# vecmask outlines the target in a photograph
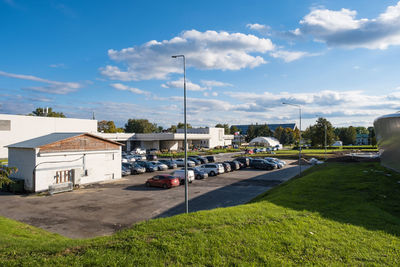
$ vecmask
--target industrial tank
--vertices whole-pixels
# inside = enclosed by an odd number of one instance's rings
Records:
[[[381,154],[381,161],[382,165],[389,168],[400,172],[400,113],[391,114],[382,116],[378,118],[374,121],[374,125],[379,149]]]

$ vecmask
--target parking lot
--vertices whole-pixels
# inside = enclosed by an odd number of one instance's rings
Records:
[[[143,186],[146,180],[156,174],[172,172],[168,171],[127,176],[122,179],[106,183],[90,185],[72,192],[63,193],[50,196],[26,195],[14,195],[6,193],[0,193],[1,204],[0,209],[0,215],[36,226],[72,238],[85,238],[111,234],[120,229],[128,227],[134,223],[154,218],[171,216],[184,212],[184,185],[172,189],[150,188]],[[289,164],[295,162],[288,160],[288,165],[283,169],[270,171],[249,169],[245,169],[224,174],[202,180],[197,180],[189,185],[189,208],[190,212],[237,205],[245,203],[261,193],[298,174],[298,166]]]

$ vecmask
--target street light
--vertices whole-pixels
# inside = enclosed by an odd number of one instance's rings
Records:
[[[299,124],[300,122],[299,129],[299,176],[301,176],[301,152],[302,148],[301,141],[301,106],[296,104],[293,104],[284,102],[281,104],[286,105],[288,105],[295,106],[299,108]]]
[[[174,58],[182,57],[183,59],[184,81],[184,164],[185,184],[185,212],[187,213],[189,212],[188,197],[188,186],[187,167],[187,131],[186,112],[186,63],[185,56],[183,55],[175,55],[171,57]]]

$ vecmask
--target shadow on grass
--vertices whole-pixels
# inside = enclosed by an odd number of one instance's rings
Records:
[[[295,210],[316,212],[326,218],[344,223],[360,226],[370,230],[380,230],[396,236],[400,236],[400,174],[391,171],[382,167],[377,163],[329,163],[311,169],[305,172],[302,178],[295,178],[255,198],[252,202],[259,202],[266,201]]]
[[[296,175],[298,171],[298,167],[286,167],[286,168],[272,172],[266,171],[264,173],[245,180],[238,178],[233,178],[235,172],[205,179],[192,184],[189,187],[189,197],[198,194],[198,196],[194,197],[189,200],[189,211],[192,212],[203,210],[208,210],[221,207],[229,207],[247,203],[249,200],[271,188]],[[157,217],[167,217],[179,214],[184,213],[185,209],[185,203],[184,202],[169,209],[157,216]],[[214,185],[217,189],[201,194],[201,187],[208,187]],[[237,172],[252,172],[252,169],[245,169]]]

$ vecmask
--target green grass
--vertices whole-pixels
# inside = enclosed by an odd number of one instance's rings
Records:
[[[122,266],[209,265],[258,265],[316,265],[320,266],[353,265],[385,265],[398,266],[400,262],[400,183],[400,175],[387,170],[375,163],[367,163],[345,164],[333,163],[314,167],[306,171],[301,178],[296,178],[261,195],[248,204],[229,208],[224,208],[153,220],[137,224],[112,236],[81,240],[72,240],[4,218],[0,218],[0,265],[85,265]]]

